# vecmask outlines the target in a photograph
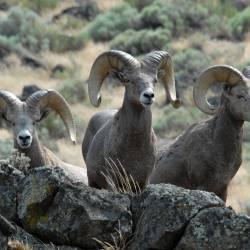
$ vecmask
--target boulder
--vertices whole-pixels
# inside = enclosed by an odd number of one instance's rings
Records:
[[[237,249],[246,250],[250,249],[250,217],[243,215],[237,215],[233,210],[223,207],[212,207],[214,208],[209,208],[202,211],[190,221],[190,222],[187,226],[183,235],[175,250],[183,250],[187,249],[192,250],[200,249],[227,250],[231,249],[232,250],[239,250]]]
[[[76,246],[86,249],[95,249],[98,245],[94,238],[103,241],[112,242],[114,237],[118,236],[117,230],[124,235],[130,235],[132,232],[132,215],[130,211],[131,202],[128,196],[114,193],[102,190],[97,190],[89,187],[80,182],[75,181],[69,178],[61,168],[55,168],[41,167],[33,170],[22,182],[20,186],[18,198],[18,216],[25,230],[36,235],[44,241],[50,241],[56,244]]]
[[[22,172],[13,167],[13,166],[9,165],[8,161],[2,161],[4,160],[0,161],[0,214],[10,220],[16,220],[17,216],[17,190],[19,190],[19,184],[24,175]]]
[[[134,215],[134,219],[135,231],[133,239],[129,247],[130,250],[147,250],[145,249],[164,250],[173,249],[179,241],[188,223],[202,210],[211,207],[224,207],[224,202],[214,194],[202,191],[193,190],[188,190],[168,184],[160,184],[158,185],[149,185],[141,195],[137,198],[135,198],[132,204],[132,211]]]

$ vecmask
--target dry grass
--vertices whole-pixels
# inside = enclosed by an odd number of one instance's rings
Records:
[[[250,191],[249,193],[250,186],[249,179],[250,181],[248,170],[250,168],[243,163],[236,175],[233,179],[229,186],[228,193],[227,206],[231,206],[238,212],[246,212],[246,209],[245,204],[250,201]]]
[[[247,36],[246,34],[245,46],[246,44],[243,56],[241,60],[241,61],[245,62],[243,61],[249,61],[250,59],[249,54],[250,56],[250,34],[249,32]]]
[[[0,127],[0,136],[1,140],[10,139],[12,138],[12,134],[8,131],[4,129],[1,129]]]
[[[102,241],[97,239],[98,238],[93,238],[93,240],[97,242],[102,248],[99,250],[126,250],[128,246],[129,241],[129,237],[124,235],[121,231],[120,228],[120,222],[119,224],[119,229],[115,229],[115,235],[111,235],[112,237],[112,241],[111,243]]]
[[[111,158],[105,159],[106,163],[105,168],[105,172],[102,172],[102,174],[105,178],[109,186],[109,189],[113,191],[114,192],[126,194],[139,195],[142,191],[139,185],[134,179],[132,175],[128,174],[124,167],[118,159],[117,158],[116,162],[112,159]]]
[[[97,1],[98,5],[100,8],[100,9],[104,11],[114,7],[122,3],[124,1],[120,0],[107,0],[103,1]]]
[[[21,242],[17,240],[9,240],[8,243],[8,250],[32,250],[34,249],[27,244],[22,242]]]

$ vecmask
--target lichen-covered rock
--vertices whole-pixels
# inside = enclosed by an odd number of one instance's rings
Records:
[[[38,235],[41,239],[55,243],[81,247],[85,249],[95,248],[98,244],[92,238],[97,238],[98,240],[112,242],[112,236],[117,234],[117,228],[122,234],[127,235],[132,232],[132,216],[130,210],[130,200],[128,196],[114,193],[102,190],[98,190],[88,187],[82,183],[70,179],[62,169],[41,167],[33,170],[27,177],[23,179],[20,188],[20,193],[18,197],[18,215],[25,229],[29,232]]]
[[[191,220],[186,229],[185,232],[175,250],[187,250],[185,249],[194,250],[200,249],[227,250],[250,250],[250,218],[245,215],[238,215],[230,209],[226,208],[218,208],[212,208],[206,209],[202,211],[195,217]]]
[[[19,184],[20,180],[24,177],[23,173],[15,168],[9,165],[7,161],[0,161],[0,214],[7,218],[11,220],[15,220],[17,216],[17,210],[16,212],[17,204],[17,191],[19,188]]]
[[[134,200],[133,205],[133,214],[135,214],[134,224],[136,225],[133,240],[129,247],[130,250],[159,249],[165,250],[174,248],[182,235],[186,226],[192,218],[196,215],[203,209],[213,207],[224,206],[224,202],[215,195],[214,194],[202,191],[194,191],[188,190],[168,184],[161,184],[157,185],[149,185],[141,195],[141,196]]]

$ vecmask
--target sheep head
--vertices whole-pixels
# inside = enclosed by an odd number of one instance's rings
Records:
[[[0,90],[0,115],[8,122],[12,125],[14,134],[14,138],[16,143],[20,148],[25,149],[29,148],[32,144],[36,126],[36,124],[44,118],[45,118],[49,108],[57,112],[60,116],[69,132],[71,140],[74,142],[76,142],[75,127],[72,115],[69,106],[66,101],[57,91],[53,90],[42,90],[38,91],[33,94],[24,102],[20,101],[17,97],[8,91]]]
[[[121,51],[111,50],[102,54],[97,58],[92,66],[88,82],[88,90],[91,103],[97,107],[100,105],[101,101],[100,89],[105,78],[109,75],[111,75],[118,79],[125,87],[128,100],[132,103],[139,105],[143,107],[150,106],[154,100],[154,86],[159,79],[168,89],[168,94],[171,102],[174,107],[178,107],[180,103],[176,96],[176,93],[173,67],[170,55],[164,51],[156,51],[146,55],[140,63],[139,61],[129,54]]]
[[[203,71],[199,77],[196,85],[193,92],[194,100],[198,108],[205,113],[211,115],[215,114],[218,110],[220,106],[222,105],[226,105],[229,111],[235,119],[242,120],[250,121],[250,79],[233,67],[226,65],[216,65],[209,68]],[[216,83],[223,84],[224,86],[221,98],[221,103],[222,104],[218,106],[211,105],[206,98],[206,94],[209,88]]]

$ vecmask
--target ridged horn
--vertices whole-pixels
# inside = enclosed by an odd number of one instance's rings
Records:
[[[64,123],[67,129],[70,136],[70,138],[75,144],[76,140],[76,130],[75,125],[71,111],[69,105],[62,95],[56,91],[54,90],[41,90],[32,94],[26,101],[27,106],[28,106],[31,111],[34,110],[34,111],[38,109],[41,110],[48,108],[50,108],[57,112],[60,116]]]
[[[193,90],[193,95],[194,101],[198,108],[203,112],[207,114],[212,115],[216,113],[218,107],[211,105],[208,101],[206,97],[206,94],[208,90],[212,85],[216,83],[223,84],[230,86],[234,86],[240,83],[241,83],[245,82],[245,78],[240,71],[233,67],[228,65],[217,65],[209,67],[202,72],[198,78]]]
[[[2,90],[0,90],[0,114],[2,110],[4,112],[5,112],[7,108],[7,107],[11,109],[13,109],[22,102],[15,96],[15,95],[8,91]]]
[[[96,107],[100,106],[101,100],[100,90],[104,80],[110,72],[114,71],[123,72],[125,75],[133,72],[140,67],[139,61],[129,54],[121,51],[115,50],[109,50],[99,55],[93,64],[91,69],[90,74],[88,81],[88,91],[90,100],[92,104]]]
[[[154,51],[146,55],[142,61],[143,68],[145,68],[147,72],[150,72],[154,74],[160,72],[159,76],[159,80],[163,85],[166,91],[167,98],[169,98],[171,103],[173,107],[178,108],[180,105],[180,101],[177,97],[174,74],[174,69],[171,57],[166,51]]]
[[[246,78],[250,79],[250,66],[246,66],[243,70],[242,72],[243,74]]]

